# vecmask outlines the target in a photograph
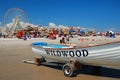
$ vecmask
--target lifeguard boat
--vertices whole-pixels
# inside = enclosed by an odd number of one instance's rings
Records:
[[[36,53],[45,58],[57,61],[62,63],[66,63],[63,67],[63,71],[66,76],[72,76],[74,73],[74,69],[75,71],[76,67],[75,65],[78,64],[94,65],[97,66],[111,66],[120,67],[120,42],[117,42],[109,44],[100,45],[89,47],[84,47],[82,48],[70,46],[60,45],[54,44],[50,44],[43,42],[35,42],[31,44],[32,49],[34,53]],[[73,65],[74,64],[74,67]]]

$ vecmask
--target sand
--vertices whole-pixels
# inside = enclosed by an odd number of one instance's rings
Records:
[[[115,70],[106,68],[101,68],[101,72],[100,74],[96,73],[93,73],[92,68],[90,66],[78,71],[78,75],[75,77],[65,77],[61,69],[61,67],[57,66],[38,66],[31,64],[27,64],[22,62],[23,59],[32,60],[33,60],[33,57],[38,57],[38,55],[33,53],[31,49],[30,44],[33,42],[40,41],[42,41],[59,44],[59,40],[52,40],[43,38],[39,38],[37,39],[33,39],[25,41],[17,39],[0,39],[0,80],[89,80],[119,80],[120,78],[120,72],[119,70]],[[92,43],[93,45],[94,43],[97,44],[101,42],[97,42],[97,40],[104,39],[102,42],[114,41],[119,39],[120,38],[116,39],[106,40],[106,38],[102,38],[100,37],[95,39],[95,36],[94,38],[96,42]],[[87,42],[88,42],[89,44],[90,40],[85,43],[84,43],[80,41],[76,38],[75,39],[71,39],[71,42],[69,43],[74,43],[76,41],[81,44],[88,45]],[[93,36],[92,38],[88,38],[92,40]]]

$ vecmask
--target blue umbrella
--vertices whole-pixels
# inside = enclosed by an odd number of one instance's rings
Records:
[[[85,34],[85,31],[84,30],[80,30],[80,34],[83,35]]]

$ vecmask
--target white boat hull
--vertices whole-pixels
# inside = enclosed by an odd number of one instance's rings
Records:
[[[83,64],[91,65],[100,66],[113,66],[120,67],[120,43],[113,43],[109,44],[98,46],[83,48],[72,48],[58,49],[48,48],[44,48],[32,45],[32,48],[33,52],[39,54],[39,55],[44,57],[50,59],[61,62],[70,62],[71,59],[74,59],[78,61]]]

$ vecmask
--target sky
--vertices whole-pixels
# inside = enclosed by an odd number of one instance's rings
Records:
[[[27,13],[29,23],[35,24],[38,25],[49,25],[49,23],[53,23],[57,25],[72,26],[79,26],[81,27],[94,29],[99,30],[105,30],[109,29],[113,30],[120,31],[120,0],[0,0],[0,25],[4,25],[4,16],[6,13],[8,9],[13,8],[19,8],[23,10],[26,15]]]

